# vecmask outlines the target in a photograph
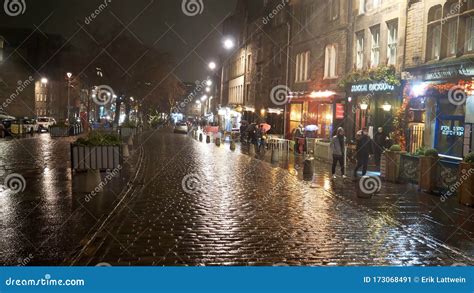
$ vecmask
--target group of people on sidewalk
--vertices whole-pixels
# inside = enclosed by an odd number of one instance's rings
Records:
[[[366,176],[369,163],[370,155],[373,153],[376,167],[380,167],[382,153],[387,145],[388,137],[383,133],[383,128],[379,128],[377,132],[374,136],[374,140],[371,139],[366,128],[364,128],[358,132],[356,136],[356,141],[355,158],[357,163],[353,173],[354,178],[357,178],[359,170],[362,168],[362,176]],[[336,135],[331,139],[330,146],[333,158],[332,169],[332,174],[333,178],[336,178],[336,170],[338,164],[341,170],[341,174],[343,178],[346,178],[345,169],[347,153],[347,143],[344,130],[341,126],[337,131]]]
[[[267,132],[263,125],[255,123],[252,123],[248,125],[241,125],[240,130],[240,139],[242,143],[246,143],[253,144],[257,153],[261,153],[259,152],[266,147],[267,136]]]

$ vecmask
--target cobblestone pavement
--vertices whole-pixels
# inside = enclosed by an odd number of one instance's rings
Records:
[[[0,139],[0,265],[50,265],[61,264],[65,258],[72,254],[83,245],[80,241],[109,213],[120,198],[121,191],[126,186],[130,175],[134,173],[133,164],[125,163],[120,174],[114,177],[104,188],[104,192],[86,202],[84,197],[88,194],[78,190],[79,180],[78,175],[72,175],[70,168],[70,144],[77,138],[73,137],[52,139],[48,133],[17,139]],[[5,187],[6,178],[10,175],[16,175],[24,179],[22,186],[25,191],[15,192]],[[135,162],[139,153],[135,151],[129,162]],[[102,177],[106,176],[105,172]]]
[[[72,264],[93,265],[104,262],[113,265],[338,265],[450,265],[458,263],[473,264],[472,253],[467,254],[442,243],[430,236],[430,226],[423,222],[413,226],[400,223],[396,214],[404,211],[367,208],[326,190],[329,186],[325,182],[318,188],[310,188],[309,183],[301,181],[295,174],[238,152],[231,152],[227,145],[219,148],[214,145],[199,142],[183,135],[161,133],[153,136],[145,145],[145,165],[142,183],[126,201],[121,210],[92,238],[83,240],[89,243]],[[465,247],[472,247],[472,240],[466,236],[462,240],[470,243]]]

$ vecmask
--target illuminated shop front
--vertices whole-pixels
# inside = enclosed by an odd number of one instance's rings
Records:
[[[418,116],[423,117],[425,130],[424,137],[424,146],[431,147],[437,149],[441,156],[452,159],[459,160],[472,150],[473,143],[471,134],[474,121],[474,85],[473,81],[474,75],[474,66],[469,64],[460,64],[447,66],[430,68],[420,67],[413,74],[414,78],[407,86],[406,92],[411,96],[410,104],[418,104]]]
[[[296,93],[290,93],[290,102],[287,107],[287,133],[289,134],[301,124],[305,127],[311,125],[315,125],[319,128],[316,134],[317,138],[329,139],[332,135],[333,131],[333,127],[335,92],[324,91],[326,92]]]
[[[387,135],[393,131],[393,119],[395,111],[400,107],[402,99],[401,91],[401,87],[392,85],[382,81],[375,81],[371,82],[364,82],[356,84],[352,84],[348,86],[348,94],[346,112],[351,113],[346,120],[347,135],[352,139],[358,131],[364,128],[368,129],[371,135],[375,134],[378,128],[382,127]]]

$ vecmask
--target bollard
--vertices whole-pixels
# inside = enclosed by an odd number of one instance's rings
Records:
[[[230,149],[231,151],[235,151],[236,149],[236,144],[234,140],[231,140],[230,145]]]
[[[124,158],[128,158],[130,155],[128,144],[123,144],[122,147],[122,153]]]
[[[211,142],[211,138],[210,135],[207,135],[206,138],[206,143],[210,143]]]
[[[203,140],[203,136],[201,132],[199,135],[199,141],[202,142]]]
[[[303,177],[305,181],[311,181],[313,178],[314,171],[313,170],[313,163],[314,159],[310,158],[306,159],[305,158],[303,172]]]
[[[221,143],[221,139],[220,138],[216,138],[215,141],[216,146],[219,147],[220,147]]]

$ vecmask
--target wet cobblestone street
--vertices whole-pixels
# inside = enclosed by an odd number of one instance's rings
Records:
[[[438,225],[431,225],[412,216],[418,208],[412,205],[414,213],[406,215],[402,208],[394,209],[394,202],[403,203],[404,199],[391,200],[397,193],[383,194],[382,198],[387,198],[386,203],[372,204],[359,204],[353,197],[353,184],[344,182],[331,183],[327,176],[319,176],[320,188],[310,188],[310,183],[301,181],[294,173],[241,153],[229,151],[228,144],[219,148],[212,144],[201,143],[186,136],[162,132],[152,136],[144,142],[145,164],[141,174],[141,180],[122,206],[93,238],[86,239],[81,243],[90,243],[74,259],[73,264],[94,265],[101,263],[116,265],[451,265],[459,263],[472,264],[472,211],[459,208],[458,213],[465,219],[458,218],[460,230],[453,231],[452,226],[447,225],[439,231],[433,231]],[[436,199],[426,201],[423,210],[435,205]],[[444,237],[446,243],[439,240]]]

